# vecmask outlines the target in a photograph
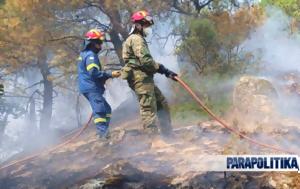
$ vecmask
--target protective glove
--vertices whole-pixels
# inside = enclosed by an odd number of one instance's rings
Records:
[[[121,72],[119,71],[112,71],[112,77],[114,78],[118,78],[121,74]]]
[[[167,77],[173,79],[174,81],[178,81],[175,79],[175,76],[179,75],[174,72],[166,68],[161,64],[160,63],[159,68],[157,72],[163,74]]]
[[[166,77],[170,78],[175,81],[177,81],[175,77],[179,75],[177,74],[176,73],[172,71],[167,69],[167,72],[165,73]]]

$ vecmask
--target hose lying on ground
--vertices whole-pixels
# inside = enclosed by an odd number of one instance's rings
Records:
[[[180,84],[194,99],[200,106],[205,111],[215,120],[223,127],[233,133],[239,136],[240,137],[245,139],[251,143],[265,148],[271,149],[275,151],[280,152],[291,154],[295,154],[295,153],[288,150],[283,149],[272,145],[257,141],[257,140],[251,138],[237,130],[231,127],[217,116],[206,106],[203,102],[193,91],[180,77],[176,76],[175,77],[175,78]]]

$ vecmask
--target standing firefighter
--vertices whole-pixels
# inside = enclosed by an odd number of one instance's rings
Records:
[[[160,132],[164,135],[170,135],[172,131],[169,108],[165,98],[159,89],[154,83],[153,77],[155,73],[165,74],[165,76],[174,80],[177,74],[169,70],[162,65],[155,62],[151,55],[145,38],[149,32],[149,30],[154,23],[152,18],[147,11],[138,11],[132,15],[131,19],[133,23],[133,26],[129,34],[129,36],[123,44],[123,53],[122,53],[125,64],[122,70],[122,78],[127,80],[130,87],[135,93],[138,98],[140,106],[140,111],[145,131],[150,134],[156,134],[158,131],[158,125],[160,125]],[[159,121],[159,124],[156,122]]]
[[[97,54],[100,52],[102,44],[104,41],[104,33],[95,29],[92,29],[86,33],[85,37],[84,46],[82,51],[78,60],[78,72],[79,90],[86,98],[90,103],[93,113],[94,122],[96,126],[98,134],[100,138],[108,138],[108,130],[111,114],[111,108],[103,96],[105,89],[104,85],[107,79],[111,78],[120,77],[120,71],[103,71]]]

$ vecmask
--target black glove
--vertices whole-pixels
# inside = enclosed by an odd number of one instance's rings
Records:
[[[175,76],[178,76],[176,73],[166,68],[161,64],[160,63],[159,68],[157,72],[161,74],[163,74],[167,77],[173,79],[174,81],[178,81],[175,79]]]
[[[175,77],[179,75],[174,72],[170,70],[167,70],[167,73],[165,73],[166,77],[170,78],[175,81],[177,81],[177,79]]]

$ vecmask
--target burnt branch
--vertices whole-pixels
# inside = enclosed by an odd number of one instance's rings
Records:
[[[48,41],[53,42],[65,40],[72,39],[83,40],[83,38],[78,36],[64,36],[62,37],[49,39],[51,40]]]
[[[194,5],[198,13],[204,8],[210,4],[212,1],[213,3],[213,0],[209,0],[205,3],[201,3],[197,0],[192,0],[194,1]]]
[[[98,9],[102,12],[105,12],[102,6],[96,2],[91,1],[89,0],[85,0],[84,3],[89,7],[94,7]]]
[[[38,82],[37,82],[26,88],[23,90],[27,90],[38,85],[42,84],[43,82],[43,80],[42,80]]]
[[[199,14],[201,10],[207,6],[212,2],[215,0],[200,1],[202,0],[195,0],[185,1],[173,0],[172,5],[172,7],[176,10],[172,10],[172,12],[175,12],[180,14],[184,14],[190,16]],[[196,10],[197,14],[192,13],[191,10],[186,9],[183,4],[188,5],[189,8],[191,6]]]
[[[189,15],[189,16],[194,15],[192,13],[187,11],[183,8],[181,7],[178,1],[179,0],[173,0],[173,2],[172,7],[176,10],[171,11],[174,12],[182,14]]]

